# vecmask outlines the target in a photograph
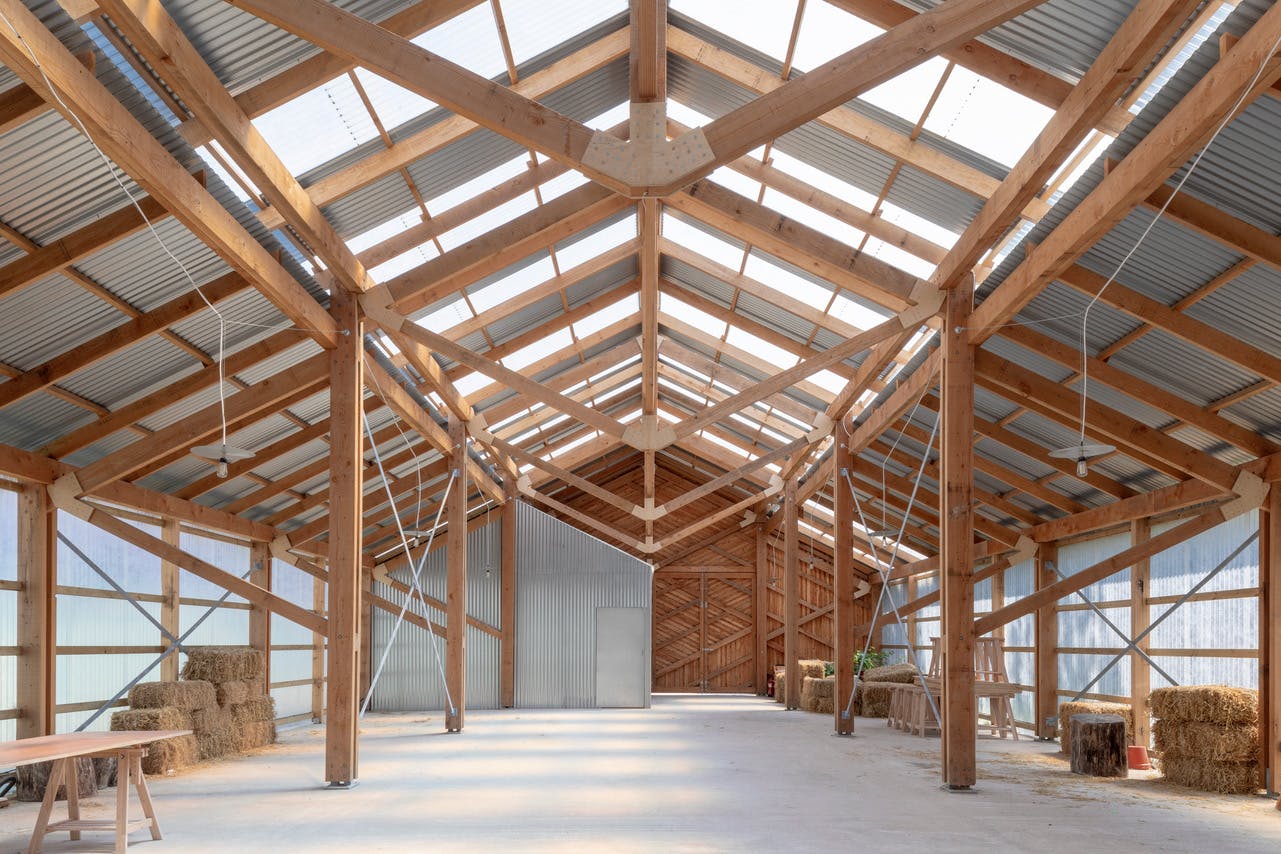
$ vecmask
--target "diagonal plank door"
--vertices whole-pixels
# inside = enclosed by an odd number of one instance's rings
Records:
[[[750,574],[709,576],[702,574],[658,575],[654,579],[654,670],[653,691],[661,692],[754,692],[753,579]]]

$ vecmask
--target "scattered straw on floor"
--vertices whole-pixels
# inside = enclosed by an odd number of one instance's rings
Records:
[[[1258,691],[1217,685],[1207,686],[1185,686],[1161,688],[1151,692],[1150,701],[1153,716],[1165,720],[1213,723],[1224,725],[1249,725],[1258,723]]]
[[[207,681],[184,681],[172,682],[164,681],[139,683],[130,689],[128,697],[129,705],[134,709],[172,707],[186,711],[192,711],[209,708],[216,705],[216,693],[213,685]]]

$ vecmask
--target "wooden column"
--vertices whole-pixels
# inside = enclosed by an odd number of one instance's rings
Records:
[[[1260,733],[1264,782],[1268,791],[1274,794],[1281,790],[1281,487],[1273,484],[1260,519],[1263,536],[1260,541],[1260,584],[1259,607],[1260,657],[1259,676],[1260,698]],[[1277,806],[1281,809],[1281,799]]]
[[[787,709],[799,708],[801,681],[799,669],[799,586],[797,480],[789,479],[785,487],[784,520],[784,664],[786,671],[785,705]]]
[[[755,549],[754,627],[754,637],[756,685],[756,693],[763,696],[766,694],[769,671],[768,650],[768,540],[763,521],[754,525]]]
[[[836,426],[836,446],[834,452],[834,610],[834,727],[837,734],[848,735],[854,732],[853,712],[847,709],[848,700],[854,689],[854,658],[856,647],[855,631],[857,623],[854,598],[856,587],[853,553],[853,525],[855,512],[846,477],[853,458],[850,452],[848,427],[843,417]]]
[[[1151,688],[1151,674],[1149,662],[1135,651],[1130,652],[1131,686],[1131,704],[1134,712],[1135,726],[1134,740],[1137,745],[1150,747],[1150,725],[1151,717],[1148,699]],[[1131,566],[1131,615],[1130,636],[1135,637],[1146,630],[1150,623],[1150,609],[1147,601],[1150,582],[1150,559],[1144,559]],[[1148,518],[1131,521],[1131,533],[1132,545],[1138,545],[1149,540],[1151,527]],[[1149,639],[1145,638],[1137,647],[1147,653],[1150,646]]]
[[[464,727],[466,658],[467,576],[467,452],[465,424],[452,414],[449,421],[449,437],[452,445],[451,468],[455,477],[446,502],[447,537],[446,552],[447,574],[446,621],[447,635],[446,682],[452,707],[446,709],[446,731],[459,733]]]
[[[905,618],[907,653],[910,661],[916,660],[919,667],[929,668],[929,661],[921,662],[915,658],[916,654],[917,639],[919,634],[918,619],[919,611],[914,611]],[[915,600],[919,595],[919,583],[916,575],[910,575],[905,582],[906,588],[905,601],[910,602]]]
[[[249,616],[249,646],[263,651],[265,668],[265,683],[269,690],[271,683],[271,612],[260,605],[252,605]],[[267,590],[272,590],[272,557],[268,543],[254,542],[250,548],[251,573],[249,579],[253,583]]]
[[[331,311],[339,328],[346,331],[330,354],[331,435],[330,444],[330,519],[328,561],[328,640],[326,750],[326,778],[332,786],[349,786],[358,779],[357,730],[358,655],[360,647],[361,532],[363,465],[362,416],[363,380],[363,333],[356,300],[335,287],[332,291]]]
[[[972,475],[973,465],[974,350],[967,327],[972,301],[972,290],[964,285],[950,291],[945,302],[942,336],[943,360],[941,383],[941,435],[940,546],[944,664],[942,742],[942,780],[952,790],[971,787],[976,779],[976,722],[974,692],[974,596]]]
[[[312,685],[311,708],[312,718],[315,723],[321,723],[325,717],[325,664],[326,638],[318,633],[313,633],[312,645]],[[327,608],[326,583],[319,579],[313,578],[313,610],[319,614],[326,615]]]
[[[358,655],[358,701],[363,706],[366,697],[370,690],[372,658],[372,624],[375,608],[370,597],[373,582],[372,573],[368,568],[362,569],[361,590],[362,604],[360,611],[360,639]]]
[[[1046,725],[1047,718],[1057,718],[1058,710],[1057,663],[1057,603],[1052,601],[1035,611],[1035,728],[1038,738],[1053,739],[1057,733],[1055,727]],[[1038,590],[1052,585],[1058,579],[1049,565],[1057,560],[1057,547],[1052,543],[1041,543],[1037,550],[1034,569],[1036,586]]]
[[[507,502],[502,506],[500,519],[501,531],[500,555],[501,565],[501,656],[500,689],[501,705],[505,708],[515,707],[516,609],[516,565],[517,513],[518,505],[513,491],[509,489]]]
[[[17,612],[16,641],[20,651],[17,661],[17,706],[16,737],[21,738],[54,734],[56,724],[56,548],[57,514],[43,484],[25,485],[17,498],[17,578],[23,585],[17,594]]]
[[[161,594],[160,621],[163,626],[176,637],[180,635],[180,568],[172,562],[161,561]],[[180,524],[177,520],[167,518],[162,521],[162,538],[165,543],[176,547],[180,546]],[[174,654],[165,658],[161,663],[160,678],[165,681],[177,681],[179,677],[179,654]],[[161,642],[166,649],[170,646],[169,641],[162,637]],[[253,629],[251,616],[251,638]]]

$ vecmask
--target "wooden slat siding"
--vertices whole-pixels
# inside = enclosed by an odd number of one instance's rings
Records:
[[[1057,610],[1051,602],[1035,612],[1035,645],[1034,650],[1035,666],[1035,731],[1039,737],[1048,739],[1056,737],[1056,728],[1046,723],[1048,718],[1057,718],[1058,700],[1058,679],[1057,650],[1058,643]],[[1057,564],[1057,547],[1052,543],[1041,543],[1038,547],[1034,563],[1035,585],[1038,590],[1054,583],[1058,578],[1048,564]]]
[[[362,406],[364,387],[363,328],[357,299],[334,288],[332,309],[336,326],[349,332],[329,356],[331,431],[328,567],[329,647],[326,690],[327,710],[325,749],[325,779],[331,784],[350,785],[358,779],[358,732],[357,711],[361,551],[363,435]]]

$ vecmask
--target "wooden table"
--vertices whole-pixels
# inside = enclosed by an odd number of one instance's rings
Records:
[[[115,851],[120,854],[126,850],[129,832],[149,826],[152,839],[158,840],[162,837],[140,763],[148,743],[190,734],[190,730],[166,731],[79,732],[23,739],[0,744],[0,767],[53,762],[45,793],[27,853],[40,852],[45,836],[50,833],[69,832],[71,840],[79,840],[81,831],[113,831],[115,835]],[[78,781],[73,763],[78,759],[112,755],[118,759],[116,815],[114,819],[80,819]],[[50,822],[58,788],[65,782],[68,818],[62,821]],[[131,820],[129,816],[129,787],[131,780],[136,789],[144,817]]]

